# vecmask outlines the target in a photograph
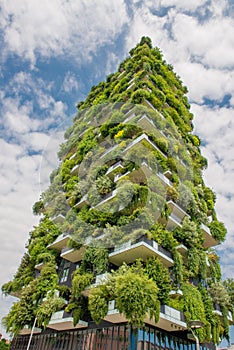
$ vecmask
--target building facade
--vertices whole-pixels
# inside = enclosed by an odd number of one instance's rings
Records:
[[[226,230],[223,224],[218,221],[215,210],[215,194],[203,182],[202,171],[207,164],[206,159],[201,155],[199,138],[193,134],[192,116],[186,95],[187,91],[171,66],[165,62],[159,49],[152,47],[150,38],[142,38],[141,42],[130,52],[130,56],[120,64],[117,73],[108,76],[106,81],[91,89],[86,101],[78,103],[78,112],[73,124],[65,133],[66,140],[59,149],[60,165],[51,175],[51,184],[33,208],[34,213],[41,216],[40,224],[30,235],[25,255],[14,280],[3,285],[3,292],[20,297],[4,321],[8,330],[16,334],[10,349],[26,350],[29,342],[32,349],[195,349],[194,339],[189,339],[189,321],[200,319],[204,326],[195,332],[204,348],[211,348],[223,337],[228,337],[228,329],[232,319],[232,311],[227,294],[221,282],[219,259],[214,248],[225,239]]]

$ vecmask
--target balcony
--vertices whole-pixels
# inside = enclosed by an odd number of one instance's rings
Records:
[[[45,263],[43,262],[36,264],[34,267],[36,270],[41,271],[42,269],[45,265]]]
[[[81,199],[79,202],[74,205],[74,208],[80,209],[83,205],[88,204],[87,200],[88,198],[88,194],[85,194]]]
[[[133,182],[138,183],[144,182],[149,177],[153,174],[153,171],[149,165],[144,161],[143,160],[139,168],[135,168],[131,171],[127,171],[126,173],[121,174],[121,173],[116,175],[114,178],[114,182],[116,182],[120,180],[122,178],[127,175]]]
[[[204,240],[203,247],[206,248],[212,247],[217,245],[220,243],[211,235],[209,227],[206,226],[206,225],[202,223],[200,227],[202,231]]]
[[[123,173],[117,174],[114,178],[114,182],[116,182],[120,180],[122,178],[123,178],[128,175],[131,179],[133,179],[134,169],[132,172],[128,171],[127,172],[122,174]]]
[[[79,164],[76,165],[71,169],[70,174],[74,176],[77,175],[78,175],[79,169]]]
[[[181,244],[177,246],[176,245],[176,250],[183,256],[181,257],[186,257],[187,255],[188,249],[185,245]]]
[[[153,134],[157,137],[165,137],[165,135],[159,130],[151,119],[144,113],[141,118],[137,121],[137,123],[143,130]]]
[[[115,300],[110,300],[108,304],[108,312],[106,316],[105,315],[104,320],[113,323],[118,323],[127,322],[127,320],[125,316],[124,315],[119,313],[118,309],[116,309],[115,304]]]
[[[76,156],[76,152],[72,154],[69,158],[69,160],[71,160],[75,158]]]
[[[175,215],[176,214],[171,213],[167,219],[164,217],[160,218],[159,222],[165,225],[166,225],[166,229],[170,231],[174,230],[177,226],[182,227],[182,219]]]
[[[214,307],[214,311],[213,312],[219,316],[221,318],[222,317],[222,313],[220,309],[219,305],[215,305]]]
[[[153,169],[148,165],[146,161],[142,161],[142,162],[139,168],[137,169],[133,169],[131,172],[129,171],[123,174],[117,174],[114,179],[115,183],[116,182],[123,177],[127,175],[132,181],[136,183],[140,183],[146,181],[146,179],[153,175],[154,173]],[[163,173],[159,172],[155,174],[158,177],[162,184],[165,188],[173,186],[171,182]]]
[[[182,290],[178,289],[176,290],[172,290],[169,292],[169,296],[172,298],[179,298],[183,296],[183,294]]]
[[[94,286],[97,286],[103,284],[107,279],[108,273],[104,273],[102,274],[96,275],[96,277],[95,281]]]
[[[144,259],[144,261],[151,257],[156,256],[160,259],[164,266],[168,267],[173,266],[174,263],[172,257],[171,253],[167,251],[163,248],[156,242],[152,240],[150,240],[146,237],[141,237],[137,242],[133,243],[130,241],[120,246],[115,246],[114,251],[109,254],[109,261],[115,265],[120,266],[124,261],[128,264],[134,262],[138,258]]]
[[[233,324],[233,319],[231,311],[228,311],[228,315],[227,316],[230,324]]]
[[[162,182],[164,186],[165,185],[167,187],[172,187],[173,185],[171,181],[163,174],[159,172],[159,173],[156,174]]]
[[[166,305],[161,305],[160,308],[160,313],[159,320],[157,323],[153,317],[151,320],[149,314],[145,317],[144,322],[147,324],[161,328],[170,332],[171,331],[175,331],[186,330],[187,326],[184,318],[184,314],[180,311]],[[116,309],[115,304],[115,300],[113,300],[109,302],[108,307],[108,312],[104,319],[105,320],[114,323],[118,323],[127,322],[127,321],[126,317],[122,314],[119,313],[118,309]]]
[[[160,317],[158,323],[156,324],[157,326],[158,327],[168,331],[174,331],[185,330],[187,329],[187,325],[185,321],[184,314],[180,311],[167,305],[161,305],[160,308]]]
[[[73,321],[73,317],[69,314],[67,313],[63,310],[62,310],[52,314],[49,324],[48,323],[47,327],[58,331],[62,330],[79,329],[88,327],[88,323],[84,321],[80,320],[79,320],[78,324],[74,326]]]
[[[21,291],[12,291],[8,294],[16,298],[20,298],[21,296],[21,292],[23,291],[19,290]]]
[[[111,192],[104,197],[99,203],[92,207],[93,208],[97,208],[105,203],[109,201],[115,197],[117,193],[117,190],[115,190]]]
[[[30,329],[28,325],[25,325],[23,329],[21,330],[20,330],[19,334],[22,335],[30,335],[32,331],[31,327]],[[35,327],[33,331],[33,334],[40,334],[42,330],[41,328]]]
[[[170,214],[166,227],[169,231],[175,229],[177,226],[182,227],[182,220],[175,215],[174,214]]]
[[[144,133],[138,137],[131,142],[125,149],[124,152],[128,151],[129,150],[139,144],[141,144],[147,148],[148,150],[148,148],[152,150],[156,150],[165,158],[167,158],[165,154],[153,143],[145,133]]]
[[[54,242],[53,242],[47,246],[47,248],[54,249],[60,251],[65,247],[66,247],[68,242],[70,239],[71,238],[69,234],[65,233],[64,233],[60,235],[59,235]]]
[[[106,171],[106,175],[113,176],[116,174],[114,173],[121,171],[123,168],[122,161],[118,161],[118,162],[114,164],[110,167],[109,168],[107,172]]]
[[[164,172],[164,176],[168,178],[169,179],[171,179],[172,175],[172,172],[169,170],[168,170]]]
[[[104,158],[105,156],[114,150],[120,145],[117,144],[113,146],[108,148],[100,157],[100,159]]]
[[[59,215],[55,215],[51,218],[51,222],[52,221],[56,224],[62,224],[64,222],[65,218],[66,217],[62,214],[57,214]]]
[[[131,88],[134,87],[135,84],[135,82],[132,82],[130,81],[129,83],[131,84],[127,87],[126,91],[131,89]],[[131,83],[130,82],[131,82]]]
[[[82,260],[83,255],[86,249],[86,247],[85,246],[81,246],[79,249],[75,248],[66,247],[62,249],[60,256],[62,258],[71,262],[75,263],[81,260]]]
[[[83,295],[87,297],[89,296],[90,289],[98,286],[104,284],[107,280],[108,273],[104,273],[102,274],[96,275],[95,282],[86,288],[84,289],[86,290],[82,291],[82,295]]]
[[[126,72],[124,69],[117,77],[117,79],[118,79],[123,76]]]
[[[175,215],[177,217],[182,221],[186,215],[188,217],[190,216],[177,204],[171,200],[170,200],[168,201],[167,202],[167,203],[171,210],[171,214]]]
[[[177,226],[182,227],[182,223],[183,219],[185,216],[190,217],[180,206],[171,200],[170,200],[166,202],[170,208],[171,212],[167,221],[165,217],[162,217],[160,220],[161,223],[166,225],[166,229],[170,231],[171,230],[175,229]]]
[[[134,108],[132,108],[125,114],[126,118],[123,122],[123,124],[126,124],[127,123],[135,117],[136,115],[134,111]]]
[[[214,310],[213,312],[218,315],[221,320],[223,317],[223,315],[219,304],[215,303],[214,306]],[[231,311],[228,311],[227,317],[229,322],[229,324],[233,324],[233,320]]]
[[[158,111],[146,98],[144,102],[146,102],[144,104],[148,107],[152,109],[153,109],[153,110],[158,112]]]

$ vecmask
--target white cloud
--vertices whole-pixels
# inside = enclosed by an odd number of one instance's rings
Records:
[[[51,94],[51,83],[47,84],[40,79],[33,79],[30,73],[21,72],[14,75],[9,82],[0,93],[2,98],[0,103],[1,132],[0,147],[1,151],[0,158],[0,198],[1,202],[0,223],[1,248],[0,261],[1,276],[0,277],[0,286],[11,278],[16,271],[24,251],[28,236],[34,225],[38,223],[38,219],[32,215],[32,209],[33,204],[39,197],[41,193],[41,174],[42,154],[50,141],[51,144],[51,135],[52,131],[48,131],[49,127],[57,125],[66,118],[66,105],[61,101],[54,98]],[[55,166],[58,144],[61,140],[61,132],[57,131],[53,131],[54,135],[54,143],[52,161],[44,166],[43,170],[45,179],[43,180],[48,184],[49,174]],[[0,318],[6,313],[6,309],[12,299],[8,298],[5,302],[1,302],[0,309]]]
[[[39,167],[40,157],[36,156],[30,157],[25,154],[24,149],[20,146],[10,144],[4,140],[0,140],[1,153],[0,156],[0,195],[1,201],[0,224],[1,247],[0,262],[1,275],[0,278],[0,285],[6,282],[14,273],[23,253],[28,234],[32,227],[39,220],[32,216],[31,206],[39,194],[39,184],[36,175]]]
[[[49,178],[51,171],[57,168],[59,164],[57,156],[57,153],[59,149],[59,145],[64,141],[63,134],[64,136],[64,132],[59,130],[55,130],[50,136],[47,143],[46,143],[42,154],[39,172],[39,176],[40,188],[41,192],[45,191],[48,188]]]
[[[217,196],[216,208],[219,219],[224,223],[228,230],[228,233],[225,242],[217,249],[221,254],[221,260],[224,277],[230,277],[234,278],[233,265],[233,259],[232,259],[234,248],[234,219],[233,215],[234,209],[234,190],[233,186],[234,178],[234,156],[233,152],[234,146],[234,123],[233,119],[234,113],[234,109],[228,108],[210,108],[206,106],[192,105],[192,110],[195,115],[195,133],[199,134],[202,140],[205,141],[205,146],[202,147],[202,153],[209,160],[208,167],[204,174],[205,183],[212,188],[216,192]]]
[[[38,222],[38,218],[32,215],[32,205],[39,198],[41,191],[40,181],[41,179],[41,170],[42,156],[41,154],[30,156],[28,154],[28,150],[40,151],[45,148],[49,141],[48,135],[42,133],[30,132],[25,134],[20,145],[10,144],[6,141],[0,139],[0,147],[1,151],[0,158],[0,197],[1,201],[0,224],[1,249],[0,260],[0,268],[1,272],[0,279],[0,286],[10,280],[15,273],[25,250],[24,247],[27,241],[29,233]],[[44,164],[43,171],[48,185],[49,174],[55,166],[56,152],[57,143],[52,148],[54,153],[49,156],[54,162]],[[0,319],[6,314],[14,298],[9,298],[6,299],[2,297],[0,304]],[[58,143],[60,141],[61,133],[53,136]],[[5,333],[2,328],[0,332]]]
[[[234,122],[233,118],[234,114],[234,109],[225,107],[221,108],[210,108],[207,106],[201,106],[193,104],[192,106],[192,110],[195,116],[195,130],[207,144],[205,148],[207,150],[213,154],[218,156],[214,160],[225,160],[222,164],[227,169],[233,171],[233,165],[231,161],[234,157],[233,153],[231,152],[234,146],[233,132],[234,130]]]
[[[182,78],[185,84],[189,89],[189,96],[192,101],[199,103],[203,103],[205,97],[212,100],[217,100],[217,102],[221,102],[224,96],[229,93],[233,94],[234,88],[232,81],[234,76],[234,72],[225,71],[216,69],[208,68],[204,67],[202,64],[183,61],[180,61],[175,64],[177,71]]]
[[[25,103],[24,105],[20,105],[20,101],[17,99],[8,98],[3,100],[3,108],[2,113],[3,117],[3,121],[5,129],[9,129],[15,133],[25,133],[29,131],[31,128],[31,130],[38,127],[40,122],[38,120],[32,121],[29,116],[32,112],[32,104],[30,103]]]
[[[195,10],[200,6],[204,5],[207,1],[208,0],[191,0],[193,1],[180,0],[176,1],[176,3],[172,0],[164,0],[161,4],[165,7],[176,7],[177,10],[186,11],[190,11]]]
[[[77,78],[72,72],[68,71],[65,76],[64,79],[62,86],[62,88],[66,93],[70,93],[78,90],[78,83]]]
[[[96,0],[78,1],[71,1],[53,0],[49,1],[43,0],[22,0],[19,4],[12,1],[2,0],[1,22],[4,31],[5,51],[15,53],[29,60],[34,64],[36,60],[36,54],[46,57],[53,55],[65,55],[67,57],[75,53],[77,59],[85,57],[87,58],[101,46],[112,41],[121,31],[123,25],[127,22],[128,18],[125,5],[124,0],[119,0],[112,2],[105,0],[100,1]]]
[[[160,18],[152,14],[151,9],[146,6],[142,5],[140,8],[136,8],[134,12],[134,16],[129,25],[129,34],[126,38],[126,50],[128,51],[137,44],[142,36],[148,36],[151,38],[155,45],[159,46],[164,40],[168,40],[168,34],[164,29],[165,21],[164,17]]]
[[[67,105],[60,100],[56,100],[51,93],[51,82],[47,83],[38,78],[37,79],[33,78],[31,73],[19,72],[14,75],[7,86],[1,92],[2,98],[0,103],[1,107],[0,115],[2,119],[2,123],[5,131],[5,137],[15,137],[20,139],[23,135],[29,132],[36,132],[48,129],[52,124],[54,126],[55,121],[58,124],[68,117],[66,115]]]
[[[42,152],[50,137],[49,135],[41,132],[30,132],[32,133],[25,134],[21,139],[21,143],[24,145],[25,149],[29,150],[30,153],[31,149],[33,152]]]
[[[234,19],[227,17],[212,17],[207,21],[199,23],[198,19],[194,18],[191,16],[183,14],[175,13],[173,19],[174,21],[172,29],[172,33],[175,41],[181,43],[187,50],[190,54],[190,57],[201,62],[205,65],[209,65],[209,67],[220,68],[233,68],[234,64],[233,58],[234,56],[234,41],[232,29],[234,24]],[[186,30],[186,36],[185,33],[185,28]]]

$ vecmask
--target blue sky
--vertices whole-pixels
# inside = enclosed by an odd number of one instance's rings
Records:
[[[76,110],[76,103],[84,98],[92,86],[105,79],[106,75],[116,70],[119,64],[128,54],[129,50],[137,44],[143,35],[150,36],[154,46],[158,46],[162,51],[166,60],[174,66],[175,70],[189,88],[189,98],[194,118],[195,131],[203,140],[202,152],[208,158],[209,166],[204,174],[207,185],[214,189],[217,195],[217,210],[219,219],[225,223],[228,229],[227,241],[218,248],[221,260],[224,277],[234,277],[234,199],[234,151],[234,38],[233,34],[234,22],[234,0],[179,0],[175,1],[171,0],[87,0],[83,1],[67,0],[22,0],[18,2],[11,0],[2,0],[0,7],[0,140],[0,199],[1,203],[0,220],[0,285],[12,278],[20,261],[29,232],[38,221],[32,214],[31,207],[47,184],[50,172],[57,164],[56,153],[64,131],[71,122]],[[0,318],[5,315],[14,298],[0,298]],[[0,333],[4,331],[0,325]]]

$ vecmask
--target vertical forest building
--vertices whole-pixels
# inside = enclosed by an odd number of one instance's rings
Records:
[[[91,88],[86,100],[78,104],[78,111],[73,123],[65,133],[65,140],[58,153],[60,164],[50,175],[50,185],[33,208],[34,214],[41,217],[39,225],[30,232],[27,249],[13,280],[2,286],[3,293],[18,297],[4,321],[7,330],[15,335],[10,349],[24,350],[28,349],[49,350],[56,349],[79,350],[110,349],[172,349],[195,350],[195,339],[199,339],[202,348],[210,349],[224,337],[228,338],[229,325],[232,321],[232,308],[226,291],[221,282],[221,270],[215,248],[225,239],[226,229],[217,218],[215,210],[215,193],[204,184],[202,173],[208,162],[201,154],[199,137],[193,134],[192,114],[186,94],[187,90],[171,65],[167,64],[158,48],[153,48],[149,38],[143,37],[138,45],[130,51],[130,56],[121,63],[117,72],[108,76],[106,80]],[[193,320],[201,320],[203,327],[191,333],[190,325]]]

